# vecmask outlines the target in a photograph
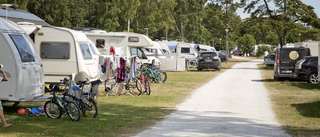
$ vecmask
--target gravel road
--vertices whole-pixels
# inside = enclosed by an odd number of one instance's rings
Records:
[[[235,66],[221,74],[193,92],[189,99],[177,106],[177,111],[167,116],[164,120],[159,122],[152,127],[136,135],[138,137],[244,137],[285,137],[289,136],[280,126],[276,120],[271,108],[271,103],[268,98],[268,94],[261,80],[260,70],[258,69],[257,64],[262,63],[262,60],[256,60],[237,64]]]

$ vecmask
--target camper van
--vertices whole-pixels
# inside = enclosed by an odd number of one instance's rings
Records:
[[[116,51],[115,51],[117,56],[126,57],[130,58],[128,57],[136,56],[139,58],[138,62],[145,63],[154,64],[156,68],[160,68],[161,64],[159,60],[154,56],[153,56],[144,48],[149,47],[153,47],[154,43],[150,38],[145,35],[136,33],[126,32],[108,32],[108,33],[102,30],[80,30],[85,33],[90,40],[94,43],[99,50],[102,55],[110,55],[109,51],[110,47],[114,47]],[[78,30],[80,29],[75,29]]]
[[[58,82],[67,76],[72,74],[76,74],[80,72],[84,72],[88,74],[90,82],[98,79],[98,62],[99,60],[98,55],[95,55],[95,50],[92,50],[94,44],[88,39],[84,33],[77,31],[61,27],[48,26],[44,26],[40,27],[35,25],[31,23],[18,23],[22,27],[26,31],[33,40],[41,58],[43,66],[45,78],[45,82],[49,84]],[[31,27],[35,27],[35,29],[30,29]]]
[[[295,70],[295,65],[298,61],[302,59],[306,56],[310,56],[310,50],[309,48],[301,47],[290,47],[284,46],[282,47],[278,47],[276,50],[275,56],[274,71],[274,80],[279,80],[283,78],[293,78]]]
[[[0,83],[0,100],[12,101],[16,102],[27,101],[32,101],[36,98],[44,95],[44,90],[45,86],[43,69],[40,57],[32,41],[28,35],[15,23],[0,17],[0,48],[1,46],[0,55],[0,63],[4,66],[2,69],[7,76],[9,80],[5,82]]]

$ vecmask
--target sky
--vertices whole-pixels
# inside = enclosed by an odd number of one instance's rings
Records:
[[[308,5],[310,5],[314,7],[314,10],[315,12],[318,16],[320,19],[320,1],[318,0],[301,0],[302,2]],[[243,9],[238,9],[237,12],[238,15],[240,15],[241,19],[246,19],[244,18],[250,17],[250,14],[243,13]]]

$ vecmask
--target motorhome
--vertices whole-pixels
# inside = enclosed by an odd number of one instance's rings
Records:
[[[67,76],[73,74],[78,74],[79,72],[83,72],[87,73],[89,77],[88,80],[93,81],[98,79],[98,61],[99,59],[92,48],[95,48],[92,43],[84,33],[77,31],[61,27],[48,26],[44,26],[40,27],[31,23],[22,22],[18,22],[19,26],[26,30],[31,38],[34,42],[36,47],[39,52],[43,66],[45,78],[45,82],[49,84],[58,82]],[[33,27],[35,29],[29,29]]]
[[[126,32],[106,32],[102,30],[78,29],[74,28],[77,30],[80,30],[85,33],[90,40],[94,43],[101,53],[106,55],[110,55],[109,50],[112,47],[116,48],[116,55],[119,56],[128,58],[134,56],[138,57],[139,58],[138,62],[142,63],[140,64],[147,63],[151,64],[153,63],[156,67],[160,68],[161,64],[159,60],[154,56],[150,55],[150,53],[144,48],[149,47],[153,47],[154,43],[150,38],[145,35],[136,33]]]
[[[0,17],[0,48],[1,46],[0,55],[0,63],[4,66],[2,69],[7,76],[9,80],[5,82],[0,83],[0,100],[12,101],[16,102],[27,101],[32,101],[36,98],[44,95],[44,90],[45,86],[43,69],[40,57],[32,41],[28,35],[15,23]]]

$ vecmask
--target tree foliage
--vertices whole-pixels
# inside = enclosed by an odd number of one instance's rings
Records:
[[[93,27],[108,31],[129,31],[138,33],[147,34],[152,40],[175,40],[210,45],[215,46],[216,49],[226,49],[226,29],[229,29],[228,36],[229,47],[236,46],[242,42],[242,38],[247,34],[253,35],[256,43],[276,45],[280,44],[283,45],[288,42],[296,42],[309,39],[320,40],[319,34],[320,22],[312,7],[304,4],[299,0],[241,0],[241,4],[234,0],[2,0],[0,3],[18,3],[18,9],[27,10],[41,18],[51,25],[70,28],[77,27]],[[240,16],[235,13],[240,6],[245,7],[246,11],[252,14],[251,18],[241,20]],[[275,8],[269,6],[270,2],[275,3]]]
[[[245,35],[239,38],[238,41],[238,49],[244,53],[247,54],[245,53],[250,53],[252,50],[252,46],[256,45],[256,41],[253,35],[247,34],[245,34]]]
[[[279,42],[281,46],[286,45],[288,33],[293,30],[299,28],[301,23],[305,23],[317,29],[319,28],[320,21],[314,11],[312,6],[309,6],[301,2],[301,0],[241,0],[241,4],[245,9],[248,13],[251,13],[251,17],[254,18],[256,17],[260,19],[268,19],[270,24],[272,25],[274,29],[277,34]],[[274,8],[269,5],[273,2]]]

